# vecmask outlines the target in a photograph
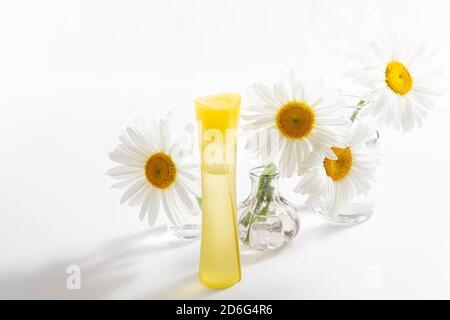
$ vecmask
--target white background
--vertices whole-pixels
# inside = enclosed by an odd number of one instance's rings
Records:
[[[379,172],[377,211],[370,221],[357,227],[345,229],[330,226],[307,213],[298,197],[289,190],[296,181],[281,181],[282,192],[301,209],[301,232],[291,245],[274,254],[242,259],[243,280],[233,288],[219,291],[201,287],[196,278],[199,255],[199,242],[183,243],[170,238],[162,225],[152,230],[139,221],[137,209],[119,205],[121,191],[108,189],[111,182],[104,172],[113,165],[106,155],[118,142],[117,134],[137,118],[164,114],[171,108],[177,125],[194,119],[192,98],[223,91],[243,92],[254,81],[271,82],[283,71],[303,63],[312,74],[326,76],[345,92],[361,92],[341,76],[352,65],[345,56],[350,42],[376,37],[388,27],[400,27],[438,51],[438,62],[444,70],[449,70],[450,47],[448,37],[450,26],[448,1],[323,1],[212,1],[92,1],[1,1],[0,10],[0,298],[232,298],[236,299],[289,298],[450,298],[449,122],[448,97],[444,97],[422,130],[403,135],[387,128],[381,132],[383,160]],[[248,169],[250,164],[244,151],[239,152],[238,198],[243,200],[249,189]],[[71,291],[66,288],[66,267],[79,264],[82,272],[82,289]]]

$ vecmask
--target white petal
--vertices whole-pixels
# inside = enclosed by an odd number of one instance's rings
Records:
[[[194,209],[194,205],[191,199],[185,189],[177,182],[175,182],[173,186],[174,186],[175,191],[180,198],[189,210],[193,210]]]
[[[275,114],[279,108],[279,106],[270,104],[259,104],[257,105],[249,106],[245,108],[245,111],[250,112],[252,112],[258,115],[265,114],[265,115],[270,114]]]
[[[254,90],[262,100],[269,104],[274,105],[279,105],[279,102],[276,100],[271,91],[270,88],[262,84],[256,83],[258,84],[254,84],[253,87]]]
[[[148,214],[148,225],[152,227],[155,223],[157,219],[159,211],[160,205],[160,192],[154,192],[152,196],[149,201]]]
[[[249,122],[248,122],[242,125],[241,124],[241,129],[245,132],[255,132],[255,130],[266,130],[275,127],[275,125],[274,121],[265,119],[259,119],[257,124]]]
[[[172,196],[171,195],[171,189],[168,189],[162,193],[162,201],[164,209],[169,220],[173,225],[177,226],[181,224],[177,216],[176,210],[175,210],[173,202],[174,201]]]
[[[169,148],[171,145],[170,133],[168,127],[167,122],[162,119],[160,121],[160,130],[161,148],[164,150],[169,150]]]
[[[322,145],[327,146],[336,146],[338,143],[338,135],[335,133],[331,132],[331,130],[328,130],[324,128],[316,128],[314,131],[314,138],[319,141]]]
[[[153,147],[158,150],[161,150],[162,148],[161,143],[160,130],[159,121],[153,118],[150,119],[150,124],[149,129],[151,130],[153,139],[154,145]]]
[[[190,194],[196,196],[200,196],[201,194],[201,185],[199,179],[194,180],[190,180],[186,179],[185,178],[180,176],[179,178],[178,176],[177,182]]]
[[[240,117],[245,121],[253,121],[259,119],[261,115],[259,114],[248,115],[246,114],[241,114]]]
[[[141,179],[144,175],[144,173],[142,169],[136,172],[125,173],[118,175],[111,176],[112,179],[121,180],[125,180],[134,179],[132,180]]]
[[[409,96],[418,104],[423,107],[427,109],[434,107],[434,103],[433,100],[426,96],[422,94],[416,93],[413,89],[411,93]]]
[[[316,152],[318,152],[322,155],[331,160],[337,160],[337,158],[333,151],[329,148],[332,146],[325,145],[313,135],[311,135],[307,138],[309,138],[313,145],[313,150],[314,148]]]
[[[371,41],[370,44],[371,49],[375,56],[378,60],[377,62],[381,65],[383,65],[384,64],[386,59],[384,54],[380,47],[379,48],[378,44],[373,41]]]
[[[142,222],[147,213],[149,205],[150,199],[150,198],[154,196],[154,193],[150,191],[145,195],[145,197],[142,203],[139,217]]]
[[[274,84],[274,93],[276,98],[277,96],[278,101],[281,105],[286,103],[289,101],[289,97],[285,86],[281,81],[278,81],[278,83]]]
[[[118,166],[110,169],[105,173],[110,176],[115,176],[124,174],[129,173],[142,172],[142,168],[131,167],[129,166],[124,165],[122,166]]]
[[[178,172],[177,173],[181,175],[185,178],[192,181],[198,181],[198,177],[195,175],[185,170],[178,170]]]
[[[153,134],[153,130],[152,129],[147,123],[147,122],[142,119],[138,119],[137,122],[138,127],[144,139],[149,145],[153,146],[153,149],[157,149],[155,147],[155,142],[156,140]]]
[[[144,198],[149,191],[150,190],[149,186],[144,186],[146,187],[142,187],[129,201],[128,204],[131,206],[137,206],[141,205]]]
[[[137,147],[142,150],[145,154],[150,154],[154,152],[155,151],[152,146],[150,146],[148,142],[145,139],[139,132],[134,129],[130,127],[126,127],[126,131],[128,135],[135,145]]]
[[[316,116],[316,123],[320,124],[324,126],[348,126],[352,123],[351,122],[348,118],[343,117],[329,116],[319,116],[321,117]]]
[[[348,143],[351,148],[353,148],[369,140],[369,135],[370,129],[367,124],[360,121],[358,121],[354,124],[351,136]]]
[[[147,181],[145,179],[141,179],[132,184],[127,190],[122,197],[120,201],[121,203],[122,204],[129,200],[132,196],[133,196],[143,187],[147,184]]]
[[[126,157],[122,155],[112,152],[109,153],[109,158],[113,161],[123,165],[139,168],[142,168],[143,166],[143,162],[139,160],[134,159],[129,157]]]
[[[279,170],[281,174],[283,177],[287,177],[287,163],[289,160],[287,156],[286,156],[288,151],[289,151],[287,147],[288,143],[287,139],[283,138],[280,141],[279,160]]]
[[[132,158],[139,161],[144,162],[147,160],[147,156],[143,156],[143,155],[134,151],[130,148],[123,144],[119,144],[119,145],[113,152],[117,154],[121,155],[125,157]]]
[[[136,178],[131,178],[133,179],[128,179],[122,180],[118,182],[117,182],[110,186],[112,188],[121,188],[126,186],[130,184],[135,181],[136,181]]]
[[[269,116],[262,116],[258,118],[258,119],[251,122],[250,122],[252,126],[258,127],[266,125],[274,125],[275,123],[275,118],[271,115]]]
[[[297,167],[296,156],[296,147],[295,142],[289,141],[287,143],[285,157],[286,155],[286,177],[291,177],[295,171],[296,167]]]
[[[126,134],[124,134],[119,136],[119,139],[123,144],[126,148],[140,155],[142,156],[140,157],[148,157],[148,153],[137,147],[134,144]]]
[[[386,107],[389,102],[389,98],[390,94],[388,91],[384,91],[379,95],[378,96],[372,106],[367,107],[369,108],[363,109],[363,114],[365,110],[371,111],[373,115],[377,116],[381,111],[382,110]]]

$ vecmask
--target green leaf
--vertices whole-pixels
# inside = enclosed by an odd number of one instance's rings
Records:
[[[271,163],[265,167],[261,174],[263,176],[271,176],[275,174],[277,169],[276,165],[273,162]]]
[[[273,199],[273,194],[274,188],[271,184],[272,178],[277,172],[277,166],[273,163],[269,163],[263,170],[259,178],[257,196],[256,195],[257,201],[254,212],[252,213],[249,212],[241,221],[247,229],[247,234],[244,243],[249,243],[249,238],[250,230],[251,226],[255,221],[262,222],[266,221],[266,216],[268,212],[268,208]]]
[[[246,228],[250,222],[251,216],[252,214],[250,212],[246,212],[248,213],[241,219],[241,222]]]
[[[265,217],[269,211],[269,208],[267,207],[265,207],[260,210],[262,211],[259,211],[258,216],[257,218],[259,222],[261,222],[266,221],[266,217]]]

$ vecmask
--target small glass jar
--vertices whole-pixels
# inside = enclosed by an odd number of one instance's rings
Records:
[[[362,110],[369,107],[373,104],[373,100],[370,98],[366,98],[355,95],[346,94],[342,96],[344,102],[344,106],[342,116],[347,117],[354,123],[359,117],[362,117]],[[372,134],[368,141],[366,141],[366,146],[370,147],[374,147],[378,146],[380,137],[379,132],[374,122],[366,119],[365,123],[370,127]]]
[[[325,202],[320,199],[310,205],[313,212],[314,212],[332,224],[345,226],[359,224],[368,220],[374,212],[376,196],[376,183],[372,183],[371,188],[367,194],[362,194],[353,198],[351,203],[345,212],[339,212],[334,214],[330,214],[327,209]],[[372,102],[371,100],[362,98],[355,95],[344,95],[345,107],[343,110],[343,116],[350,118],[354,124],[356,122],[358,117],[361,116],[360,112],[364,108],[368,107]],[[379,142],[379,133],[375,125],[369,121],[365,121],[365,124],[369,126],[371,133],[370,138],[365,142],[366,148],[374,148],[378,146]]]
[[[317,214],[332,224],[344,226],[354,225],[362,223],[368,220],[372,215],[374,213],[375,205],[376,186],[372,186],[371,190],[366,194],[361,195],[354,198],[348,208],[343,212],[339,212],[335,214],[331,215],[327,210],[323,202],[319,201],[311,205],[311,209]]]
[[[243,245],[259,250],[274,250],[280,248],[295,237],[299,231],[300,223],[296,208],[279,193],[278,183],[279,173],[275,170],[269,174],[266,171],[267,167],[262,166],[254,168],[250,172],[251,184],[251,194],[238,207],[239,218],[238,225],[238,229],[239,237]]]
[[[183,213],[183,216],[179,218],[182,220],[180,224],[176,225],[168,221],[167,226],[168,231],[176,237],[183,240],[196,240],[200,239],[201,235],[201,214],[194,215],[188,212],[189,213]]]

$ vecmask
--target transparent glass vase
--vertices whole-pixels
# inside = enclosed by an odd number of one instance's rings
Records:
[[[330,214],[325,203],[322,198],[310,205],[313,212],[314,212],[332,224],[346,226],[359,224],[368,220],[373,214],[375,209],[376,193],[376,183],[373,183],[370,190],[367,194],[362,194],[353,198],[351,203],[345,212],[339,212],[334,214]],[[343,97],[346,105],[343,111],[343,116],[350,118],[352,123],[356,123],[361,115],[360,113],[364,108],[369,107],[372,101],[355,95],[344,95]],[[369,139],[365,142],[366,148],[376,148],[379,144],[379,133],[374,123],[369,121],[365,121],[365,125],[368,125],[371,133]]]
[[[184,212],[180,218],[180,224],[174,224],[169,221],[167,223],[167,230],[174,236],[180,239],[185,240],[196,240],[200,239],[201,235],[201,214],[192,214],[189,212]]]
[[[260,166],[255,168],[250,171],[251,186],[251,194],[239,205],[238,210],[239,215],[238,228],[239,237],[243,245],[258,250],[274,250],[280,248],[296,236],[300,227],[300,223],[296,208],[279,193],[278,183],[279,173],[265,174],[265,166]]]

